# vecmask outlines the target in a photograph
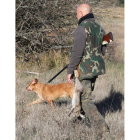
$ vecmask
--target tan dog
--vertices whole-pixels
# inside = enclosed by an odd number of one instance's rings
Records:
[[[46,101],[53,107],[54,107],[53,102],[55,100],[60,97],[64,97],[69,96],[72,100],[74,89],[74,85],[72,85],[68,83],[62,83],[54,85],[52,84],[48,84],[38,83],[38,80],[36,79],[34,79],[29,85],[29,86],[25,88],[29,91],[33,91],[35,92],[39,95],[39,99],[35,101],[30,103],[31,104],[25,105],[28,106],[38,103],[45,101]]]

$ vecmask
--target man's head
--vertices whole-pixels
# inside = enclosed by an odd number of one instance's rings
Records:
[[[78,6],[77,9],[77,18],[79,22],[79,19],[88,14],[92,12],[92,11],[91,7],[87,4],[82,4]]]

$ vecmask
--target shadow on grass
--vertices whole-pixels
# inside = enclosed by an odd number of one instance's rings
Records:
[[[124,96],[119,92],[114,91],[113,88],[113,84],[110,91],[110,96],[106,98],[100,102],[99,103],[95,103],[96,106],[99,112],[100,112],[103,117],[105,117],[105,114],[108,112],[112,112],[121,111],[122,109],[122,103],[124,100]]]
[[[55,105],[56,106],[60,106],[58,107],[62,106],[66,106],[71,104],[71,102],[69,101],[58,101],[54,103]]]
[[[63,100],[58,100],[54,101],[54,105],[55,107],[58,106],[56,107],[66,106],[71,104],[71,101]],[[44,103],[49,104],[47,102]]]

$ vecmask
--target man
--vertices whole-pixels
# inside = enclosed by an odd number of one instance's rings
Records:
[[[82,108],[86,116],[89,120],[92,126],[93,125],[94,126],[97,137],[96,139],[99,139],[104,134],[109,131],[107,124],[106,124],[104,119],[97,109],[93,102],[92,97],[92,92],[94,89],[95,82],[98,75],[101,75],[105,73],[105,65],[103,57],[106,47],[102,45],[102,41],[103,37],[105,34],[105,32],[101,26],[95,22],[94,15],[92,14],[92,10],[90,6],[86,4],[80,4],[82,5],[78,6],[77,11],[78,26],[76,29],[74,33],[74,41],[70,60],[67,72],[67,81],[72,84],[72,76],[75,69],[79,69],[80,73],[80,75],[79,79],[84,87],[84,91],[81,96],[81,102]]]

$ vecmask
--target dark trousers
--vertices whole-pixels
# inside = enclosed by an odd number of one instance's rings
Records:
[[[89,119],[90,123],[95,129],[95,131],[97,134],[105,132],[109,132],[109,130],[104,118],[103,117],[98,111],[92,99],[92,93],[94,89],[95,84],[97,77],[93,77],[95,78],[87,80],[82,80],[81,82],[84,87],[84,91],[82,95],[81,96],[81,102],[82,108],[84,112],[86,117]]]

